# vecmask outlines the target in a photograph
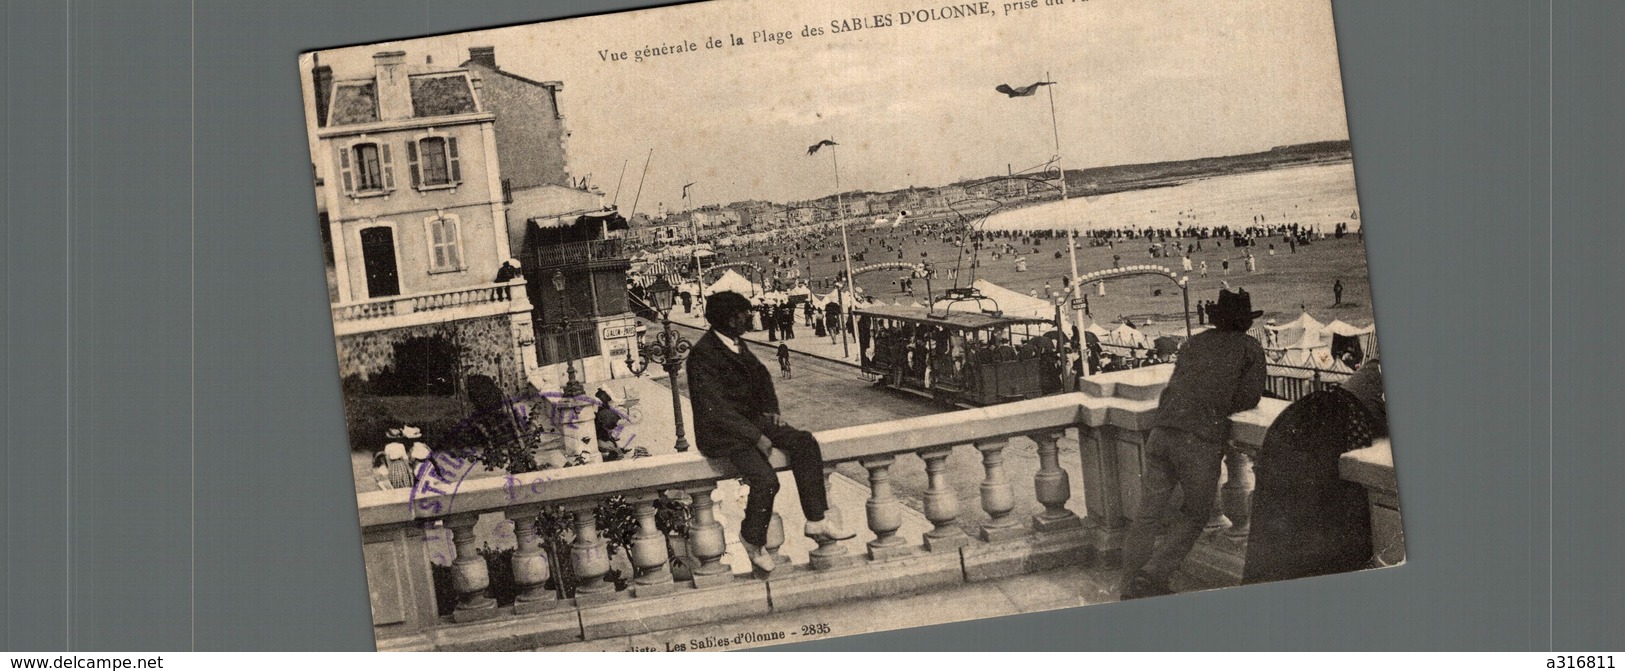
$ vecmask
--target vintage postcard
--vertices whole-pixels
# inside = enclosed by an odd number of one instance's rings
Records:
[[[1366,259],[1330,0],[1020,0],[984,2],[723,0],[303,53],[299,66],[365,563],[378,648],[414,650],[714,650],[737,649],[1393,566],[1405,560]]]

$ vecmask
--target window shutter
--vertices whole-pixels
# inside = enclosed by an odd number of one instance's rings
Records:
[[[453,183],[460,183],[461,179],[456,137],[446,137],[446,144],[448,155],[449,172]]]
[[[454,267],[461,268],[463,265],[461,257],[460,242],[460,233],[458,223],[454,220],[444,220],[445,228],[445,236],[447,244],[449,261]]]
[[[446,263],[444,246],[443,219],[435,219],[430,223],[431,241],[431,247],[433,254],[433,266],[436,270],[446,268]]]
[[[409,169],[412,187],[415,189],[419,187],[421,183],[417,144],[417,141],[413,140],[406,143],[409,162]]]
[[[348,194],[354,192],[352,174],[348,147],[340,146],[335,148],[338,155],[341,178],[344,192]]]
[[[390,145],[386,143],[380,143],[379,147],[381,155],[381,170],[383,177],[383,182],[385,190],[393,190],[394,188],[391,149]]]

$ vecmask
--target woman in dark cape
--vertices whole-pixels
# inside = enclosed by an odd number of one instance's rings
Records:
[[[1381,389],[1381,372],[1373,359],[1341,385],[1305,396],[1283,410],[1267,433],[1256,462],[1251,518],[1242,583],[1252,584],[1361,570],[1368,567],[1373,554],[1367,494],[1362,485],[1339,478],[1339,458],[1346,451],[1362,448],[1388,434]]]

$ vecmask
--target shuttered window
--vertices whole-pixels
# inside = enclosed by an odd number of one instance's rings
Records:
[[[421,137],[408,145],[408,156],[413,188],[424,188],[454,186],[461,182],[460,164],[457,139],[449,136],[430,135]]]
[[[440,272],[461,270],[463,266],[460,248],[460,233],[457,220],[454,216],[444,216],[428,219],[428,224],[431,255],[430,260],[430,272]]]

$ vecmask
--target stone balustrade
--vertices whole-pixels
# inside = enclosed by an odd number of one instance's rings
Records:
[[[333,305],[331,309],[336,334],[341,336],[364,332],[437,322],[530,311],[524,279],[516,279],[505,283],[495,283],[455,289],[401,295]]]
[[[805,565],[781,566],[766,580],[738,577],[727,563],[724,530],[716,517],[712,494],[720,481],[736,477],[730,465],[691,452],[537,472],[358,495],[376,632],[381,649],[505,649],[594,639],[766,612],[998,578],[1072,564],[1118,561],[1123,534],[1139,498],[1142,456],[1158,395],[1172,367],[1160,366],[1090,377],[1083,392],[817,433],[830,475],[839,463],[857,463],[867,472],[870,492],[865,509],[868,532],[851,541],[822,543]],[[1231,537],[1244,541],[1252,471],[1248,457],[1286,403],[1267,399],[1259,407],[1234,416],[1235,455],[1228,459],[1222,508]],[[513,606],[500,607],[484,595],[491,581],[471,535],[475,517],[495,513],[512,520],[521,545],[511,561],[520,596]],[[610,569],[609,555],[593,512],[597,503],[615,494],[635,505],[638,528],[627,554],[636,573],[624,591],[601,579]],[[550,565],[537,543],[536,518],[544,507],[560,506],[572,516],[574,538],[564,558],[579,581],[573,600],[540,588]],[[693,503],[685,546],[695,562],[687,579],[673,579],[665,536],[654,525],[654,502],[661,491],[685,490]],[[453,616],[437,616],[424,531],[437,526],[450,528],[457,551],[452,566],[458,598]],[[922,512],[932,527],[913,539],[900,536],[902,504],[892,489],[891,471],[917,458],[927,475]],[[950,481],[946,461],[955,451],[981,459],[980,510],[965,510]],[[1011,439],[1021,437],[1036,444],[1037,474],[1015,482],[1005,465]],[[1083,482],[1075,484],[1061,462],[1062,435],[1076,435]],[[775,551],[784,541],[783,523],[775,514],[768,547]],[[1016,514],[1018,496],[1041,507],[1035,515]],[[469,472],[467,463],[449,463],[449,472]],[[781,470],[789,466],[780,453],[772,461]],[[855,511],[838,511],[845,519],[856,520]]]

